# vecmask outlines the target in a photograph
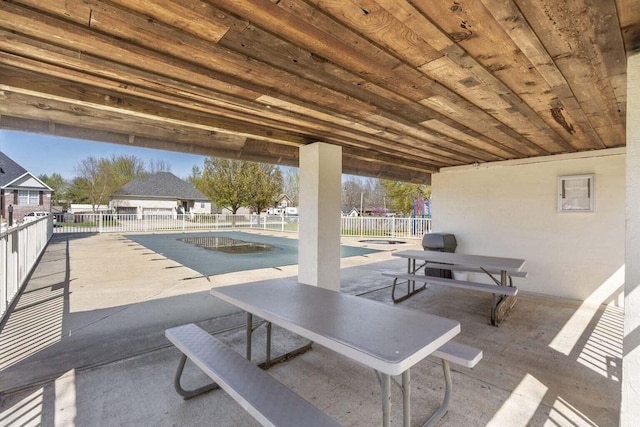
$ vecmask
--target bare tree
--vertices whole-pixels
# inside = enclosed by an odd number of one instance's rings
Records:
[[[349,209],[354,208],[360,209],[361,201],[364,201],[364,188],[363,183],[361,179],[356,177],[350,176],[343,183],[342,201],[345,206]]]
[[[148,163],[148,167],[147,169],[150,174],[154,174],[158,172],[171,172],[171,165],[167,162],[163,160],[149,160]]]
[[[92,210],[95,214],[97,206],[108,203],[110,192],[112,188],[112,175],[108,159],[100,159],[90,156],[79,163],[75,169],[79,179],[77,181],[78,188],[87,198],[92,206]]]
[[[283,193],[289,197],[292,202],[293,206],[299,206],[299,189],[300,185],[298,169],[296,168],[285,168],[283,175]]]
[[[113,155],[110,159],[104,158],[99,159],[91,156],[81,161],[75,168],[77,176],[73,183],[75,195],[81,199],[88,200],[92,207],[93,212],[96,212],[96,207],[102,204],[108,204],[111,194],[116,190],[132,180],[147,175],[144,166],[144,162],[136,156],[118,155]]]
[[[367,210],[373,212],[375,216],[385,213],[385,193],[380,180],[375,178],[367,178],[364,183],[364,193],[367,200],[363,203]]]

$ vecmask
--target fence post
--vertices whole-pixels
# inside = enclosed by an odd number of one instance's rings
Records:
[[[284,215],[282,215],[281,218],[281,231],[284,232],[285,224]]]
[[[185,220],[186,214],[182,214],[182,229],[183,233],[185,229]]]
[[[101,213],[99,213],[99,219],[98,232],[101,233],[103,232],[103,214]]]

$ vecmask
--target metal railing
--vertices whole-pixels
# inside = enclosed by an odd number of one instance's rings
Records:
[[[117,214],[67,214],[58,216],[58,220],[53,233],[83,233],[169,231],[188,231],[230,229],[259,229],[286,232],[299,232],[299,216],[256,215],[204,214],[153,215]],[[420,238],[426,233],[431,232],[431,218],[375,217],[341,217],[341,235],[346,236],[378,238]]]
[[[53,218],[50,216],[45,218],[0,230],[0,325],[5,314],[36,264],[53,233]]]

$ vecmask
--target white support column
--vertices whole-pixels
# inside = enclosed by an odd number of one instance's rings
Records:
[[[340,292],[340,218],[341,196],[342,148],[324,143],[313,143],[300,148],[299,174],[300,178],[299,229],[299,271],[298,278],[299,282]]]
[[[639,426],[640,422],[640,52],[628,58],[627,67],[626,169],[626,224],[625,285],[625,307],[621,413],[620,425],[624,427]]]

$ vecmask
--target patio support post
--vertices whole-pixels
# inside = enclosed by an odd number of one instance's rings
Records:
[[[626,238],[625,271],[625,307],[622,382],[622,393],[620,417],[620,425],[624,427],[640,425],[640,51],[627,58],[627,108],[626,131]]]
[[[341,147],[319,142],[300,147],[300,156],[299,173],[300,179],[299,232],[298,279],[300,283],[312,285],[340,292],[340,225],[342,158],[342,151]]]

